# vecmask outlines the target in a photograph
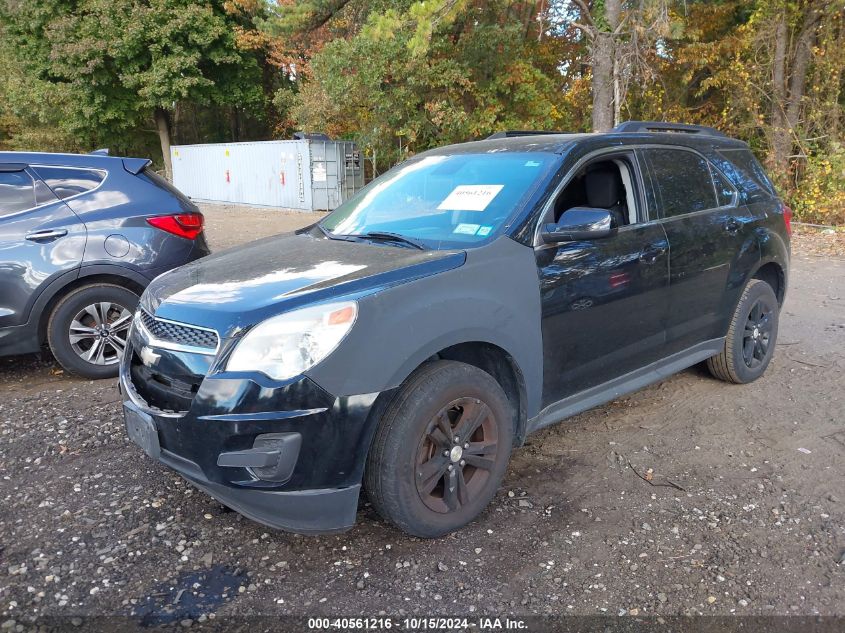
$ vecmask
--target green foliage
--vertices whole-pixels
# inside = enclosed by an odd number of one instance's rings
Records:
[[[234,20],[224,11],[222,2],[199,3],[188,0],[84,0],[77,2],[7,0],[0,10],[0,20],[6,33],[5,48],[26,79],[27,88],[14,88],[8,97],[18,113],[41,103],[51,103],[51,116],[57,128],[83,146],[110,144],[117,147],[145,145],[139,137],[150,135],[153,109],[173,110],[181,102],[211,106],[235,106],[248,110],[259,110],[263,103],[260,68],[255,55],[238,49]]]
[[[312,80],[304,84],[292,111],[305,128],[325,130],[331,134],[356,137],[392,164],[406,153],[420,151],[436,145],[483,136],[498,129],[532,126],[551,128],[559,121],[555,104],[560,98],[552,61],[545,62],[545,50],[535,37],[526,38],[524,24],[500,20],[511,2],[487,2],[482,9],[465,3],[442,0],[435,2],[412,2],[403,7],[372,13],[355,36],[330,42],[312,59]]]
[[[838,142],[834,142],[820,154],[813,153],[809,156],[799,184],[790,197],[790,201],[796,214],[801,220],[812,223],[834,225],[845,225],[845,146]]]
[[[412,153],[447,143],[475,139],[506,128],[588,130],[591,126],[591,36],[610,29],[606,0],[588,0],[590,25],[575,0],[87,0],[0,0],[0,147],[78,151],[107,145],[119,152],[154,155],[159,147],[151,115],[156,108],[171,112],[176,142],[200,142],[283,136],[298,128],[358,140],[365,149],[377,152],[380,170]],[[763,0],[621,0],[617,43],[622,118],[684,121],[712,125],[748,142],[769,169],[800,218],[842,223],[845,113],[845,13],[840,0],[792,0],[774,3]],[[793,60],[803,26],[814,12],[818,14],[797,121],[789,124],[788,162],[773,160],[776,113],[774,82],[775,34],[779,24],[786,24],[789,60]]]
[[[840,166],[845,118],[845,92],[842,81],[845,75],[845,15],[841,11],[841,3],[821,0],[803,0],[785,3],[741,0],[721,0],[717,2],[696,1],[677,8],[673,20],[683,19],[685,26],[678,36],[667,37],[662,43],[662,54],[653,57],[657,79],[640,85],[629,94],[624,110],[629,119],[679,120],[710,125],[747,142],[763,162],[800,219],[815,222],[843,222],[842,173]],[[788,30],[786,79],[796,70],[788,61],[794,58],[797,40],[811,8],[819,8],[822,13],[817,29],[808,71],[806,92],[801,99],[798,123],[788,132],[793,149],[786,168],[778,168],[773,158],[773,111],[776,97],[773,82],[775,38],[778,22],[783,16]]]

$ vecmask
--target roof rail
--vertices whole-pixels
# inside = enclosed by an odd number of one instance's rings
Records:
[[[563,134],[566,132],[556,131],[524,130],[507,130],[505,131],[500,131],[492,134],[484,140],[488,140],[508,138],[529,136],[542,135],[548,135]]]
[[[677,123],[652,121],[627,121],[616,126],[612,131],[618,133],[634,133],[657,132],[682,133],[721,137],[728,138],[725,134],[715,128],[707,126]]]

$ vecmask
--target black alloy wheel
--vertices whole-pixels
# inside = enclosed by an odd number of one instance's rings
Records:
[[[425,538],[439,537],[462,527],[477,517],[491,501],[505,474],[513,442],[514,408],[498,383],[488,372],[462,362],[438,360],[424,364],[405,381],[385,409],[375,435],[366,466],[364,486],[375,509],[384,518],[409,534]]]
[[[743,358],[747,367],[754,369],[760,366],[768,356],[768,350],[771,342],[772,322],[772,309],[765,301],[757,299],[750,310],[743,335]]]
[[[762,376],[766,370],[773,356],[777,337],[780,307],[772,287],[763,280],[752,279],[744,289],[733,315],[725,341],[722,352],[706,361],[707,367],[713,376],[725,381],[740,384],[752,382]]]
[[[472,398],[460,398],[449,403],[434,416],[421,440],[417,454],[417,467],[416,486],[418,494],[427,507],[436,512],[445,513],[457,511],[462,506],[468,505],[484,490],[494,466],[498,448],[498,427],[490,407],[480,400]]]

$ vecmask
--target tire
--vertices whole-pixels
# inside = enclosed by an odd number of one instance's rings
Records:
[[[493,498],[505,474],[513,442],[513,409],[501,387],[491,375],[471,365],[452,361],[434,361],[424,365],[411,375],[387,407],[378,427],[366,466],[364,485],[373,506],[383,518],[405,532],[423,538],[436,538],[461,528],[479,515]],[[446,423],[452,437],[445,438]]]
[[[706,361],[708,369],[713,376],[724,381],[739,384],[749,383],[759,378],[765,372],[774,353],[778,331],[779,315],[779,306],[772,287],[764,281],[752,279],[745,288],[734,312],[722,352]]]
[[[49,347],[55,358],[66,371],[86,378],[97,379],[117,377],[120,358],[131,323],[132,315],[139,301],[138,295],[123,287],[111,284],[97,283],[77,288],[61,299],[50,315],[47,330]]]

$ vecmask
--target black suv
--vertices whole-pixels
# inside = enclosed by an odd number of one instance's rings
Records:
[[[139,294],[156,275],[209,254],[203,231],[203,216],[195,205],[150,169],[149,159],[112,157],[99,152],[85,155],[45,153],[0,152],[0,356],[36,352],[47,341],[55,357],[66,370],[90,378],[115,377]]]
[[[528,434],[705,360],[714,377],[742,384],[760,378],[772,358],[788,272],[791,215],[746,145],[708,128],[634,121],[606,134],[499,133],[487,140],[439,148],[419,155],[380,177],[322,221],[294,234],[270,238],[163,274],[145,291],[120,370],[128,435],[147,452],[228,506],[266,525],[301,532],[339,531],[353,525],[361,486],[380,515],[410,534],[436,538],[478,517],[500,485],[511,452]]]

